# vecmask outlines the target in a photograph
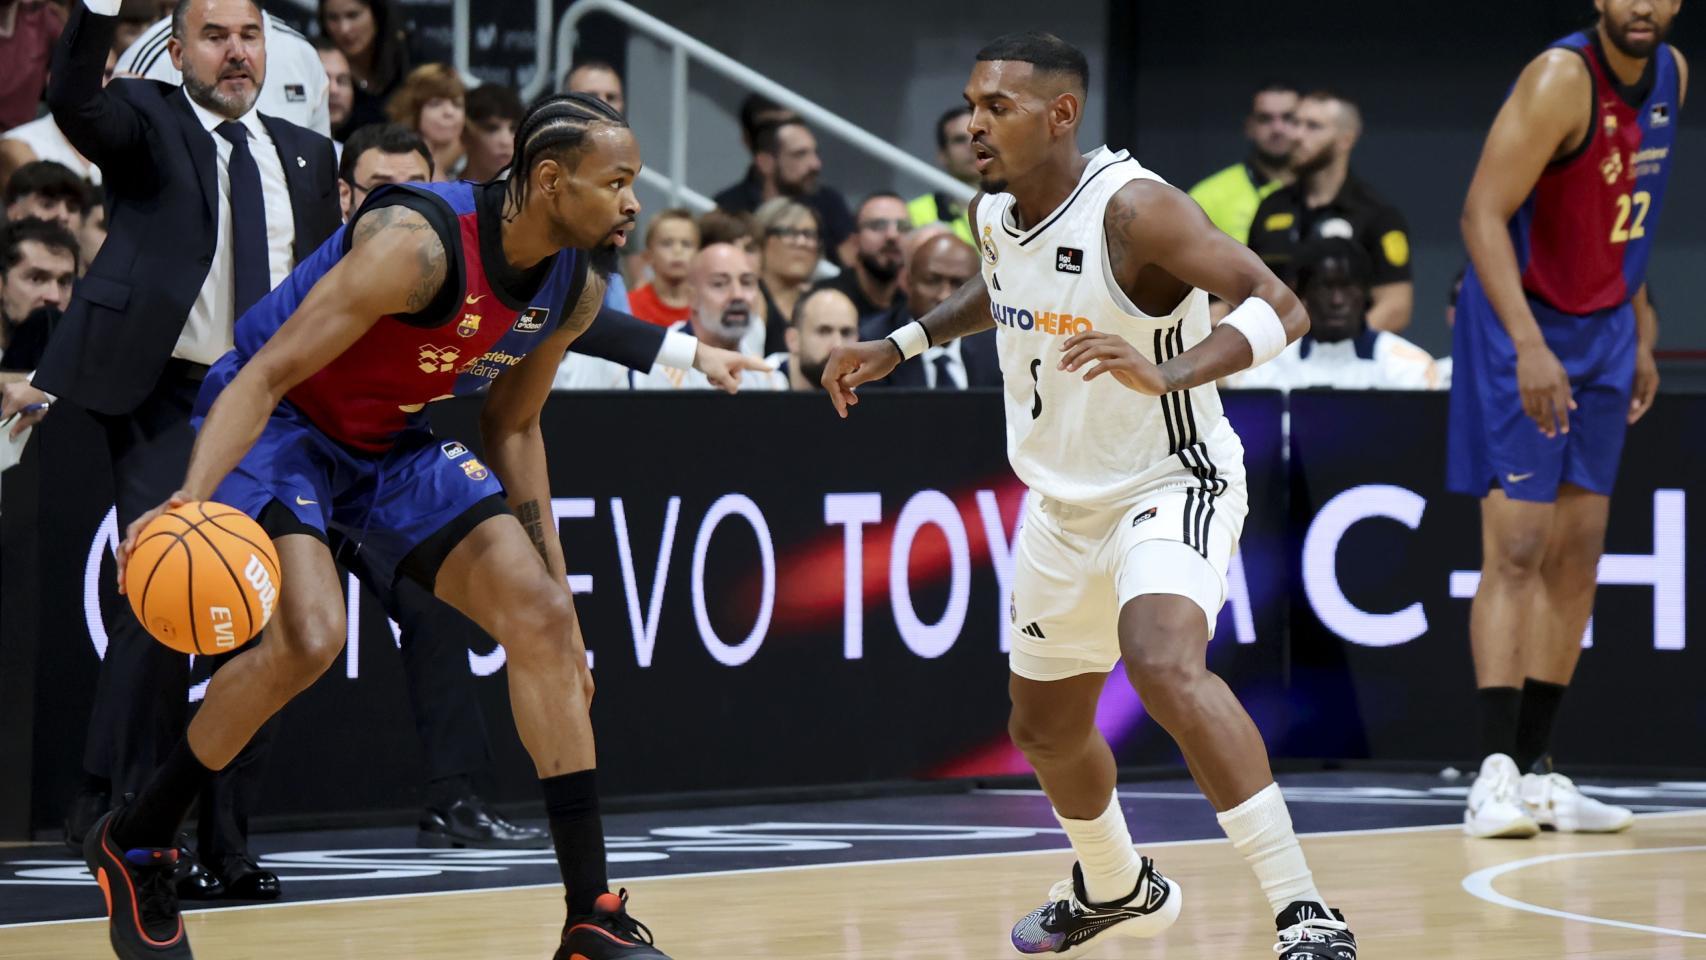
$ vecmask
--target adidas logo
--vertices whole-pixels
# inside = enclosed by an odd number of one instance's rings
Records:
[[[1038,639],[1046,639],[1045,635],[1036,622],[1032,622],[1023,628],[1021,632]]]

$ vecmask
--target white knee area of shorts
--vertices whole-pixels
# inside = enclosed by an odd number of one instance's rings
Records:
[[[1153,594],[1179,595],[1194,601],[1203,611],[1211,639],[1227,589],[1224,575],[1211,562],[1195,549],[1177,540],[1156,538],[1140,542],[1129,549],[1121,564],[1116,585],[1119,606],[1123,608],[1134,597]]]
[[[1097,660],[1069,656],[1063,657],[1039,655],[1023,649],[1016,642],[1009,651],[1009,665],[1011,672],[1026,679],[1041,682],[1053,682],[1087,674],[1108,674],[1118,664],[1117,660],[1105,663]]]

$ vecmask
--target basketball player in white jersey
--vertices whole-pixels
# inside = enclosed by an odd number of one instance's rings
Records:
[[[1356,940],[1315,888],[1256,727],[1224,682],[1206,669],[1206,649],[1226,591],[1226,570],[1247,509],[1241,443],[1223,414],[1214,381],[1272,358],[1309,327],[1299,300],[1248,249],[1215,228],[1194,202],[1120,151],[1081,155],[1076,140],[1088,81],[1083,54],[1051,34],[1023,33],[1000,38],[980,52],[965,93],[982,189],[969,210],[983,258],[982,272],[931,313],[886,338],[837,349],[822,380],[842,417],[857,400],[854,390],[930,347],[995,326],[1005,386],[1009,458],[1031,493],[1015,553],[1010,654],[1011,736],[1031,762],[1078,856],[1071,878],[1055,884],[1046,903],[1017,922],[1011,940],[1020,954],[1084,954],[1118,936],[1157,936],[1180,914],[1181,888],[1136,854],[1117,798],[1115,758],[1093,722],[1106,676],[1121,660],[1146,709],[1172,736],[1234,845],[1250,863],[1276,917],[1279,956],[1293,960],[1356,960]],[[1209,320],[1208,294],[1238,306],[1216,327]]]

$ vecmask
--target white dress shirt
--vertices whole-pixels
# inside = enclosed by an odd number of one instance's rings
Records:
[[[945,345],[928,347],[922,356],[926,387],[930,389],[967,389],[968,385],[967,373],[961,357],[960,339],[956,338]],[[944,367],[951,384],[943,385],[938,383],[940,367]]]
[[[1367,330],[1360,336],[1336,342],[1321,342],[1307,336],[1291,343],[1271,361],[1227,378],[1227,386],[1242,388],[1270,388],[1284,390],[1316,388],[1347,390],[1375,389],[1390,390],[1436,390],[1443,386],[1433,357],[1395,333]]]
[[[264,39],[267,63],[263,84],[255,109],[270,116],[278,117],[330,137],[328,82],[324,67],[311,43],[290,27],[263,12]],[[150,25],[120,57],[115,66],[115,75],[140,77],[176,85],[183,81],[167,50],[172,21],[168,17]],[[87,3],[91,12],[102,13],[102,0]],[[120,2],[105,1],[115,15]]]
[[[235,304],[232,221],[229,164],[233,149],[232,143],[213,131],[227,119],[190,100],[190,106],[211,137],[216,150],[217,188],[217,228],[214,258],[172,355],[182,359],[209,365],[232,348]],[[294,222],[288,186],[277,147],[253,109],[237,121],[249,131],[249,147],[259,171],[265,206],[269,268],[269,289],[284,281],[293,267]]]

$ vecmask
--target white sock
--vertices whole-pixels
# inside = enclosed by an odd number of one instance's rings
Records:
[[[1235,847],[1250,865],[1276,916],[1293,902],[1310,901],[1320,904],[1325,915],[1326,904],[1313,882],[1313,878],[1294,833],[1291,819],[1279,787],[1274,782],[1231,810],[1217,814],[1217,819]]]
[[[1055,811],[1055,816],[1065,830],[1078,857],[1087,893],[1093,903],[1102,904],[1122,901],[1134,894],[1141,868],[1141,862],[1133,847],[1126,822],[1116,794],[1112,797],[1106,810],[1093,820],[1076,820],[1065,818]]]

